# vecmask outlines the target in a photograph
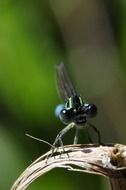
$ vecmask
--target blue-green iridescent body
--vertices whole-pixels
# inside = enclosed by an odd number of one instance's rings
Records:
[[[75,96],[73,97],[74,96],[70,97],[66,103],[65,102],[64,108],[66,109],[75,108],[80,106],[84,106],[84,102],[80,96]]]
[[[59,116],[61,121],[66,124],[68,124],[72,122],[73,122],[78,125],[84,125],[86,123],[88,116],[91,106],[91,104],[84,103],[83,99],[80,96],[74,95],[72,96],[71,96],[65,104],[63,108],[60,112]]]

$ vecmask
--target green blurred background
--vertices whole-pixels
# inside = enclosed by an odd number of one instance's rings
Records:
[[[29,138],[25,134],[27,133],[52,143],[56,135],[64,126],[54,115],[54,110],[57,104],[61,102],[57,92],[55,77],[55,66],[63,60],[77,90],[87,101],[95,103],[98,107],[98,116],[91,121],[101,132],[103,142],[110,142],[126,143],[125,137],[126,129],[126,63],[126,18],[126,5],[125,1],[104,0],[49,0],[38,0],[34,1],[14,0],[1,0],[0,3],[0,153],[0,190],[8,190],[16,179],[27,166],[38,157],[51,148],[42,143]],[[102,177],[81,173],[69,172],[63,169],[56,169],[35,181],[28,189],[45,190],[68,190],[79,190],[83,189],[94,190],[108,190],[108,182]],[[73,140],[74,131],[71,131],[64,139],[64,144],[71,144]],[[82,134],[80,138],[80,143],[88,143],[86,135]],[[96,135],[91,131],[92,138],[96,141]]]

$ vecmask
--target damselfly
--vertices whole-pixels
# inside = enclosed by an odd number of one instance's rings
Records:
[[[98,130],[95,126],[90,123],[89,124],[89,119],[96,116],[97,112],[97,107],[93,104],[88,103],[83,100],[80,95],[77,94],[69,78],[64,65],[63,62],[56,67],[56,71],[57,81],[61,98],[64,102],[64,104],[61,104],[57,106],[55,112],[56,114],[65,125],[68,125],[60,131],[55,140],[53,144],[54,147],[58,142],[59,142],[62,147],[63,147],[62,137],[72,128],[75,127],[76,129],[75,135],[73,143],[76,144],[77,144],[78,140],[78,133],[80,129],[84,129],[87,125],[85,124],[87,124],[92,127],[97,134],[98,136],[98,143],[101,144],[100,132]]]

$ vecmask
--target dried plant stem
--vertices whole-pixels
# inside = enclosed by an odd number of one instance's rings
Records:
[[[24,190],[36,179],[54,168],[58,167],[65,168],[68,170],[86,172],[105,176],[109,179],[110,183],[111,190],[125,190],[126,188],[126,146],[119,144],[107,144],[103,146],[96,145],[92,144],[94,145],[73,145],[65,146],[64,149],[65,150],[61,155],[62,149],[61,147],[57,148],[52,156],[50,151],[45,154],[32,163],[20,176],[16,181],[12,187],[11,190]]]

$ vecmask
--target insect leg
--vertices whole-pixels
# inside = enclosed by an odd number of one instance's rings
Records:
[[[51,157],[53,155],[54,151],[55,148],[57,143],[59,142],[61,147],[62,147],[62,148],[64,152],[64,145],[63,147],[62,137],[71,129],[76,125],[74,123],[70,123],[70,124],[66,126],[66,127],[62,129],[56,137],[52,147],[51,150],[52,150]]]
[[[98,142],[99,144],[103,144],[101,141],[101,137],[100,132],[93,124],[89,123],[88,123],[90,127],[94,128],[93,129],[97,134],[98,138]]]
[[[62,129],[56,137],[55,141],[54,141],[53,145],[55,148],[55,146],[58,142],[58,140],[62,148],[63,144],[62,141],[62,137],[72,128],[76,125],[74,123],[70,123],[70,124],[66,126],[66,127]]]
[[[76,127],[76,130],[74,139],[73,144],[77,144],[78,140],[79,133],[79,129],[80,128]]]

